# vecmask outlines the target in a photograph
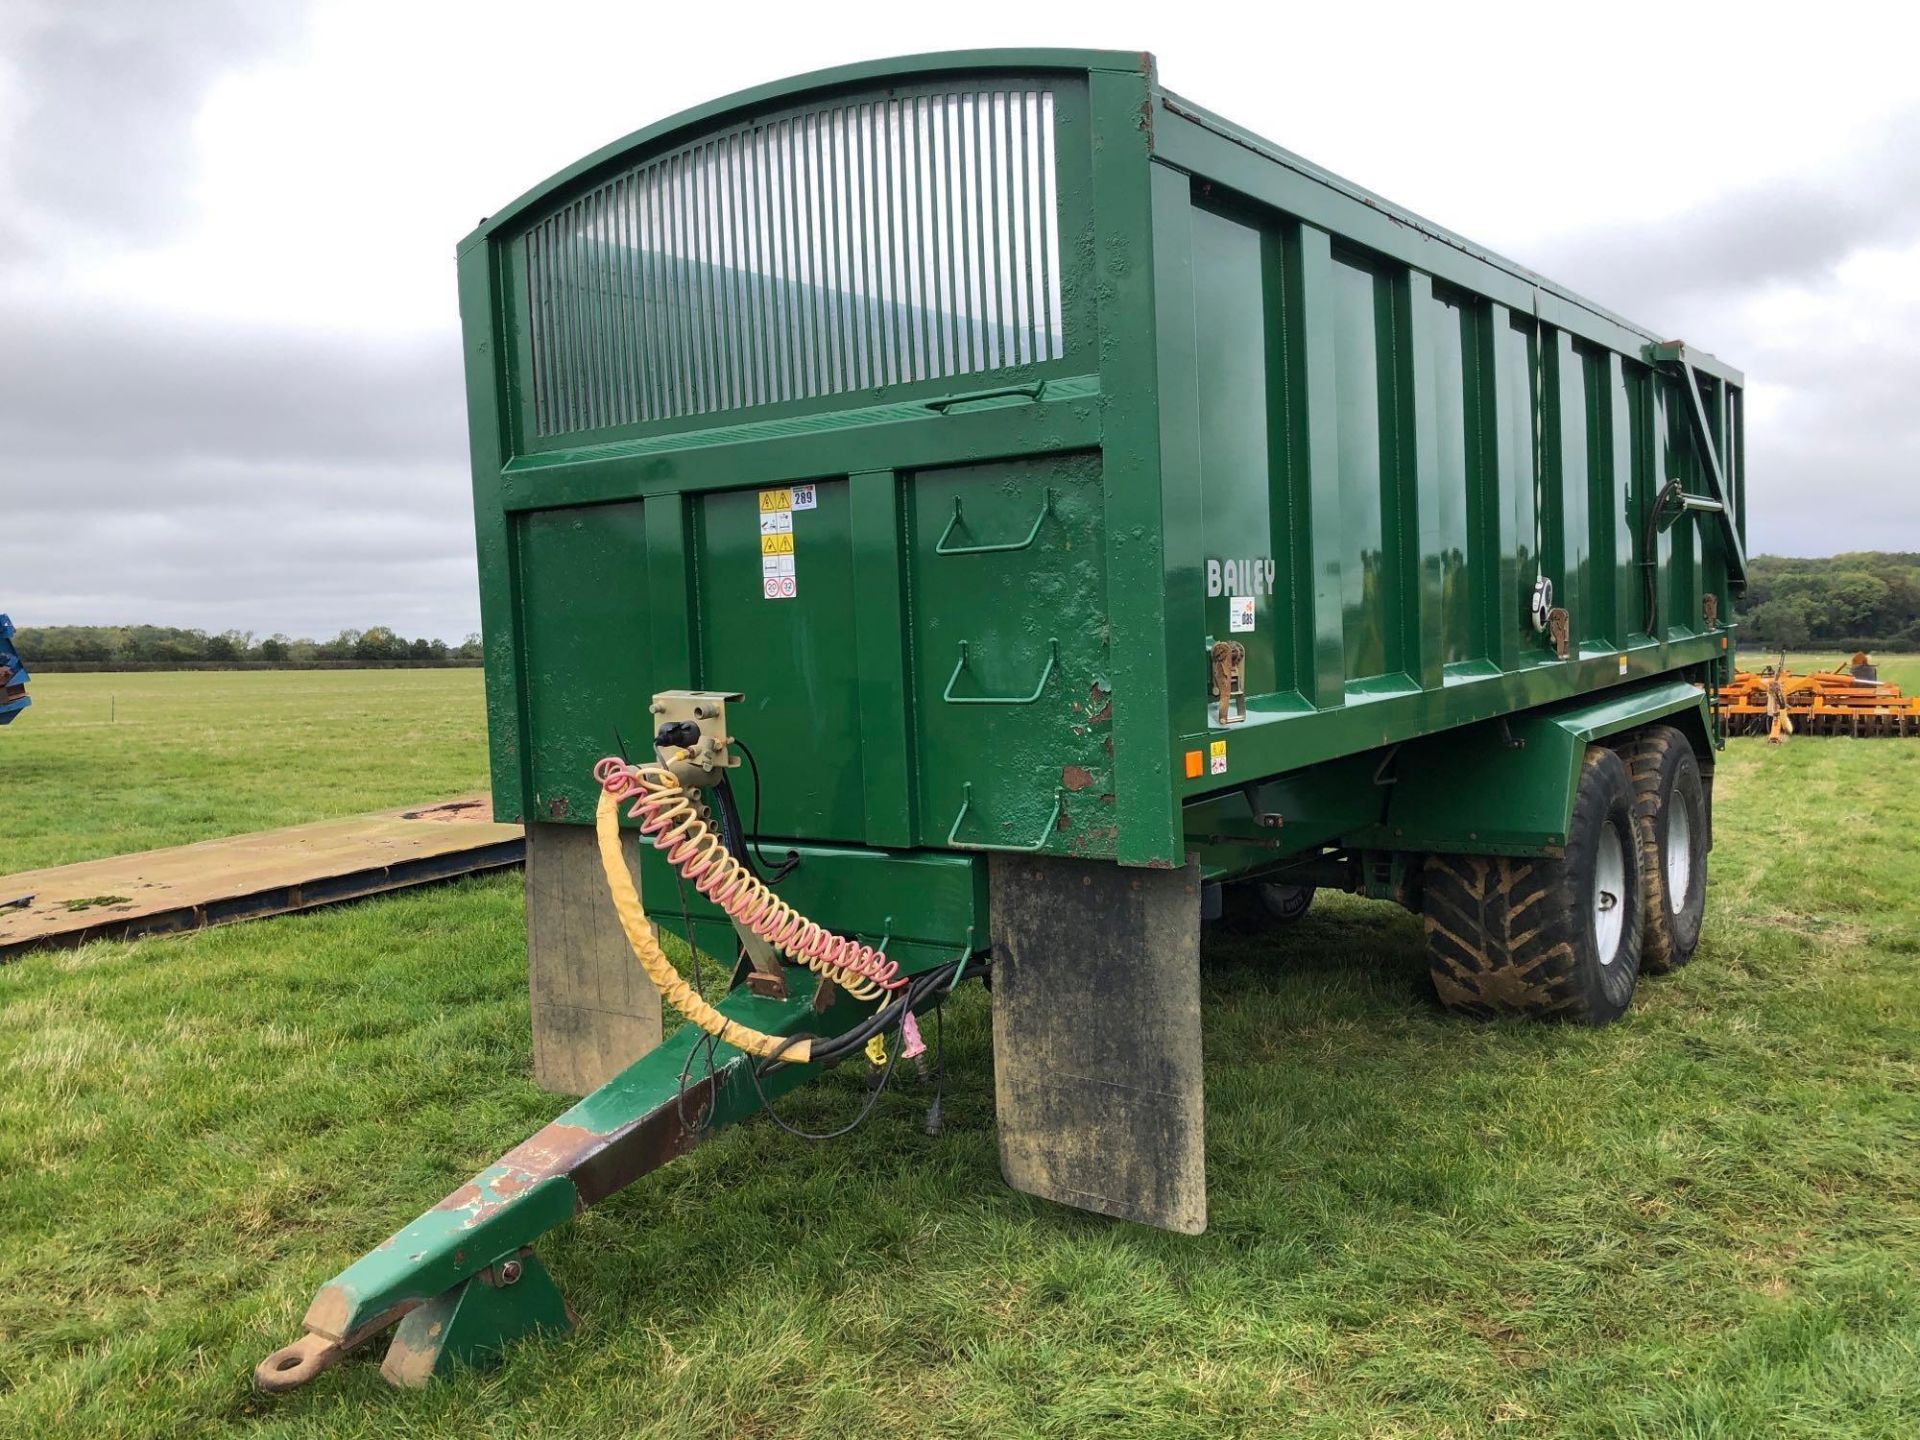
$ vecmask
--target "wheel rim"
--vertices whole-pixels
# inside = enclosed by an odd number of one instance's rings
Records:
[[[1262,887],[1264,901],[1270,913],[1281,919],[1293,919],[1305,912],[1311,902],[1312,891],[1303,886],[1266,882]]]
[[[1627,904],[1626,878],[1627,874],[1626,846],[1616,826],[1609,824],[1604,828],[1596,857],[1592,900],[1594,935],[1598,955],[1602,965],[1612,965],[1617,961],[1621,948]]]
[[[1674,911],[1681,911],[1689,900],[1692,869],[1691,844],[1691,820],[1688,807],[1679,794],[1672,795],[1666,807],[1667,823],[1665,862],[1665,876],[1669,904]]]

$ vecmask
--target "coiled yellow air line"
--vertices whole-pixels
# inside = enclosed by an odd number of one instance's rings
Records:
[[[776,1057],[799,1065],[809,1062],[812,1040],[773,1036],[738,1024],[708,1004],[677,970],[660,945],[648,921],[620,844],[619,815],[620,800],[612,791],[603,789],[596,810],[596,832],[601,860],[616,914],[633,954],[662,995],[682,1016],[705,1032],[746,1053],[769,1059]]]
[[[610,756],[594,767],[603,791],[595,819],[601,857],[616,912],[636,958],[676,1009],[704,1030],[749,1053],[806,1063],[810,1059],[811,1043],[763,1035],[721,1015],[681,978],[665,955],[646,917],[620,848],[617,809],[619,800],[633,796],[632,817],[640,820],[640,829],[678,872],[736,924],[854,998],[877,1001],[909,984],[883,950],[831,932],[797,911],[729,851],[711,827],[698,800],[669,765],[635,764]]]

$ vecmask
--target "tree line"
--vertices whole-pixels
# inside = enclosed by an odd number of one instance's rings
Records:
[[[1854,552],[1824,558],[1756,557],[1749,562],[1748,590],[1738,606],[1742,645],[1760,648],[1920,649],[1920,552]]]
[[[480,636],[472,633],[456,646],[438,638],[407,638],[388,627],[376,626],[364,630],[344,629],[326,641],[277,634],[258,639],[252,631],[232,630],[211,634],[201,630],[161,626],[64,626],[19,626],[14,644],[30,667],[83,666],[94,669],[200,665],[282,667],[342,665],[428,666],[478,664],[482,654]]]
[[[1757,648],[1920,649],[1920,552],[1852,552],[1820,559],[1761,555],[1750,559],[1748,589],[1739,606],[1742,645]],[[233,630],[212,634],[196,629],[141,625],[137,626],[21,626],[14,643],[29,665],[148,668],[169,665],[421,665],[478,664],[482,654],[480,636],[472,633],[456,645],[436,638],[407,638],[391,628],[344,629],[330,639],[316,640]]]

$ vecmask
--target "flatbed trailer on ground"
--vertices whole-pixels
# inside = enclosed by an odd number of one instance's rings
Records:
[[[37,948],[73,946],[95,940],[176,933],[239,920],[289,913],[521,863],[524,855],[523,826],[493,821],[490,797],[474,796],[387,812],[323,821],[0,876],[0,963]]]

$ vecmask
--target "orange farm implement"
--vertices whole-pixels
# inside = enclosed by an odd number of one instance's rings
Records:
[[[1869,667],[1859,667],[1864,673],[1825,672],[1798,674],[1782,670],[1777,676],[1738,670],[1730,683],[1719,690],[1719,710],[1728,736],[1765,736],[1770,730],[1768,688],[1776,680],[1794,733],[1819,736],[1886,737],[1920,737],[1920,697],[1903,697],[1898,687],[1873,677]]]

